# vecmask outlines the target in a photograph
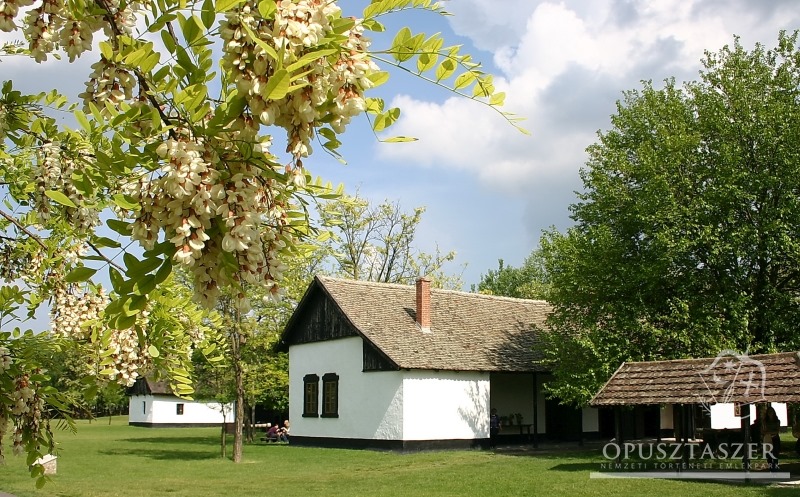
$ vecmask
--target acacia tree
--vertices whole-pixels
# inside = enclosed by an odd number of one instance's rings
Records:
[[[495,92],[491,77],[457,47],[445,47],[442,38],[401,28],[386,51],[371,50],[366,32],[384,30],[379,16],[416,7],[442,13],[441,8],[427,0],[380,0],[369,3],[359,18],[344,15],[335,2],[316,0],[74,0],[6,0],[0,10],[0,29],[24,36],[25,44],[0,47],[0,54],[43,61],[61,52],[70,60],[89,56],[95,60],[78,103],[56,91],[43,95],[24,95],[7,80],[0,91],[0,182],[4,195],[0,229],[3,285],[0,306],[3,324],[15,309],[50,303],[55,317],[76,317],[67,324],[54,321],[55,332],[98,344],[104,352],[121,343],[131,365],[161,367],[170,372],[180,394],[190,393],[185,351],[178,357],[163,353],[181,341],[194,326],[159,327],[148,313],[157,308],[177,308],[173,296],[158,291],[175,264],[187,268],[193,275],[196,301],[212,307],[222,287],[232,287],[241,313],[249,308],[244,285],[257,286],[278,299],[285,260],[308,232],[308,219],[300,204],[303,195],[317,196],[323,189],[310,181],[305,167],[315,139],[334,153],[349,121],[358,114],[368,112],[374,129],[380,132],[397,119],[399,111],[364,93],[389,78],[376,63],[399,66],[430,81],[493,106],[502,104],[503,94]],[[30,463],[52,443],[41,422],[50,393],[37,387],[37,365],[22,348],[39,339],[32,333],[16,341],[5,330],[0,337],[1,393],[0,436],[11,427],[15,452],[27,452]],[[135,377],[127,363],[100,371],[128,383]],[[49,116],[50,109],[72,112],[79,127],[74,130]],[[280,158],[270,150],[274,131],[285,131],[286,155]],[[117,237],[102,236],[100,212]],[[110,291],[100,290],[100,275],[111,281]]]
[[[549,298],[555,307],[546,362],[556,374],[550,389],[560,397],[580,404],[587,402],[622,361],[666,359],[714,355],[724,348],[762,352],[796,349],[800,344],[797,328],[800,323],[800,246],[796,236],[800,229],[800,63],[797,35],[780,34],[777,48],[767,50],[760,45],[748,53],[739,43],[705,55],[700,80],[678,87],[670,80],[660,90],[647,83],[642,90],[626,92],[609,130],[600,134],[598,142],[588,148],[589,159],[581,174],[586,189],[572,210],[576,225],[563,234],[552,231],[543,236],[542,250],[551,286]]]
[[[443,269],[446,264],[453,261],[456,255],[454,251],[443,253],[437,248],[435,253],[430,254],[417,250],[414,245],[417,228],[425,211],[425,207],[416,207],[411,213],[404,212],[399,202],[386,201],[376,206],[357,195],[344,197],[322,203],[319,210],[321,223],[329,228],[333,238],[330,247],[329,258],[333,260],[333,272],[358,280],[409,284],[419,276],[426,275],[439,287],[460,288],[463,284],[460,275],[448,275]]]

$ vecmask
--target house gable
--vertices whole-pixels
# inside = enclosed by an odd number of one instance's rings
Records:
[[[370,342],[367,340],[363,340],[363,371],[395,371],[401,369],[382,352]]]
[[[360,335],[331,297],[317,285],[312,284],[298,306],[286,328],[281,343],[282,348],[287,348],[291,345],[316,342]]]

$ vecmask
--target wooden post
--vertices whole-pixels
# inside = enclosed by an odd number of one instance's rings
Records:
[[[615,436],[619,450],[617,459],[620,463],[622,460],[622,449],[624,445],[624,438],[622,426],[622,410],[621,406],[615,406],[614,410],[614,414]]]
[[[533,441],[533,447],[536,448],[538,447],[538,381],[537,374],[535,371],[533,374]]]
[[[751,421],[750,408],[750,404],[743,404],[740,409],[740,423],[743,436],[744,449],[742,461],[743,469],[746,475],[745,480],[746,484],[750,482],[749,474],[750,470],[749,448],[750,438],[750,425]],[[746,409],[747,414],[745,417],[744,413]]]

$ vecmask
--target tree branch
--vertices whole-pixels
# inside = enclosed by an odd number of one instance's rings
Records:
[[[87,240],[86,243],[95,253],[110,265],[115,268],[121,272],[125,272],[125,268],[116,263],[101,252],[94,244]]]
[[[32,232],[13,217],[0,209],[0,215],[15,226],[21,231],[35,241],[39,245],[44,249],[47,250],[47,247],[40,236],[37,235]]]

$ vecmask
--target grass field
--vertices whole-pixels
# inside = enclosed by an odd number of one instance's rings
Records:
[[[0,466],[0,490],[20,496],[131,497],[160,495],[179,496],[279,496],[284,497],[318,495],[333,496],[536,496],[688,496],[701,495],[705,497],[738,495],[798,496],[799,488],[778,488],[757,484],[707,483],[641,479],[590,480],[589,473],[598,470],[602,457],[597,450],[528,455],[467,451],[404,453],[306,448],[262,444],[245,446],[244,463],[236,465],[219,457],[218,429],[153,429],[128,427],[126,417],[118,417],[108,426],[107,419],[79,425],[78,434],[58,433],[61,444],[57,475],[41,490],[36,489],[25,468],[23,459],[9,456],[5,466]]]

